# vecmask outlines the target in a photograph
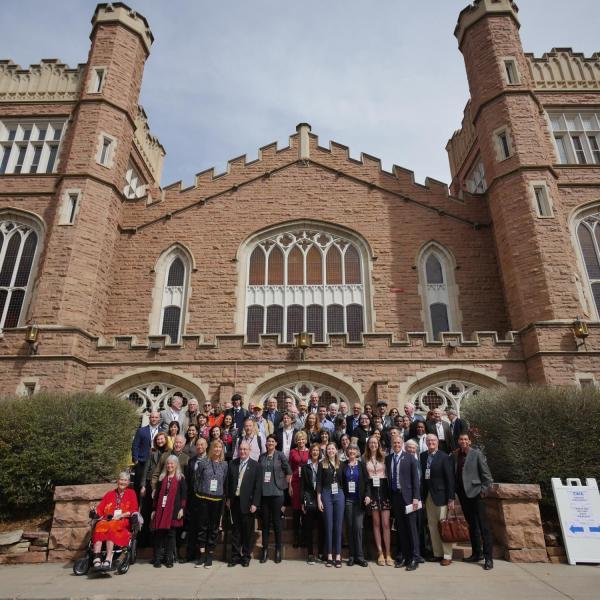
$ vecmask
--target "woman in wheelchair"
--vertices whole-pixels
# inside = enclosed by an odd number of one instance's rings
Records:
[[[96,524],[92,535],[93,549],[93,560],[92,564],[95,569],[110,569],[115,545],[122,547],[128,546],[131,538],[130,521],[131,514],[138,512],[138,502],[134,490],[128,487],[130,478],[128,473],[121,472],[117,481],[117,488],[106,493],[94,511],[100,519]],[[101,559],[102,542],[106,542],[106,555],[103,563]]]

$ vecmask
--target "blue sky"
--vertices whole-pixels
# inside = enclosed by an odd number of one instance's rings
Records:
[[[379,157],[388,170],[394,163],[414,171],[418,182],[428,176],[448,182],[450,178],[445,145],[454,130],[459,127],[468,92],[463,62],[453,32],[459,11],[467,5],[466,0],[370,0],[305,0],[296,3],[289,0],[131,0],[127,4],[147,17],[156,40],[147,63],[140,102],[148,114],[151,128],[167,150],[162,185],[181,179],[191,185],[194,174],[212,166],[222,172],[228,159],[244,154],[252,161],[259,147],[276,140],[283,147],[299,122],[308,121],[324,146],[332,140],[348,145],[354,158],[363,152]],[[43,58],[58,58],[72,66],[86,60],[89,44],[90,20],[97,2],[85,0],[22,0],[18,2],[3,0],[0,22],[0,58],[10,58],[24,67]],[[518,4],[524,50],[540,55],[554,47],[570,46],[588,56],[599,49],[600,2],[594,0],[521,0]]]

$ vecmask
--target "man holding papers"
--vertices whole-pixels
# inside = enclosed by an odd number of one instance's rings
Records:
[[[392,451],[386,458],[386,467],[388,480],[391,484],[392,513],[396,523],[398,552],[394,566],[398,568],[405,566],[407,571],[413,571],[417,569],[420,558],[420,554],[416,512],[420,502],[419,465],[416,457],[404,451],[402,436],[393,436]]]

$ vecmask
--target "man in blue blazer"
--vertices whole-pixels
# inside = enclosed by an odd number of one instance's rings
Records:
[[[396,523],[398,552],[394,565],[397,569],[405,565],[407,572],[416,570],[421,560],[417,524],[417,511],[420,498],[419,465],[417,458],[403,449],[403,440],[401,435],[395,435],[392,439],[392,451],[386,458],[386,469],[388,481],[391,487],[392,513]],[[410,506],[412,510],[407,515],[406,506]]]
[[[138,429],[134,437],[132,444],[132,459],[135,465],[134,482],[134,489],[139,498],[140,489],[144,485],[143,476],[146,461],[149,460],[154,437],[159,430],[160,416],[160,412],[152,412],[149,416],[149,424]]]

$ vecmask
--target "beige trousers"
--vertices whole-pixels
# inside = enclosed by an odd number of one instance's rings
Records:
[[[432,541],[433,553],[435,557],[442,557],[445,559],[452,560],[453,543],[444,543],[440,536],[438,528],[438,522],[442,519],[446,518],[447,514],[447,506],[436,506],[433,501],[429,493],[425,505],[430,535]]]

